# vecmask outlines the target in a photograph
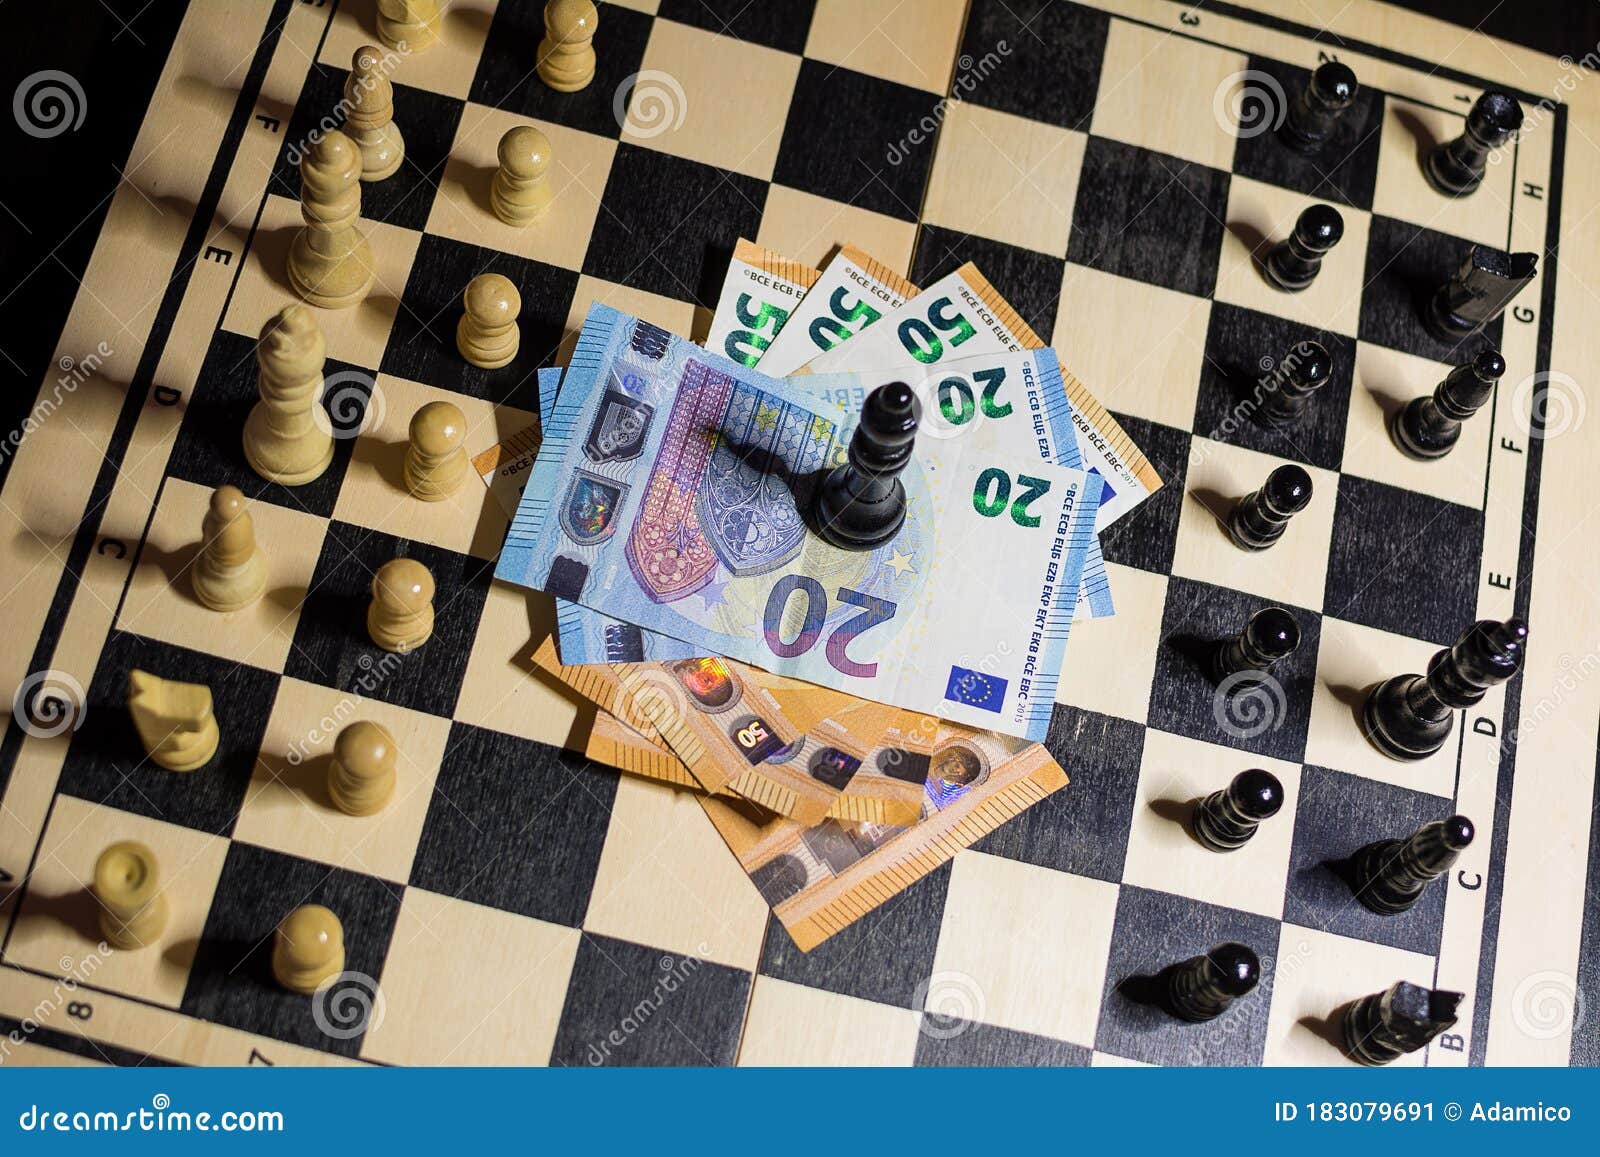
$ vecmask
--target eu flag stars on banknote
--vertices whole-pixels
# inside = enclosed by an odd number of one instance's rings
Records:
[[[1103,487],[1075,453],[1009,454],[1004,438],[919,437],[901,478],[906,494],[906,521],[895,536],[873,550],[842,551],[811,530],[820,480],[843,460],[858,417],[794,381],[772,378],[601,304],[586,319],[496,569],[497,577],[578,603],[623,624],[678,640],[699,654],[734,659],[768,671],[971,726],[1039,740],[1047,730]],[[1015,397],[1025,399],[1019,372]]]

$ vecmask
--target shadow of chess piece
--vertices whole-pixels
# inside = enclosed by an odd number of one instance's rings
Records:
[[[1421,760],[1441,748],[1452,731],[1455,711],[1477,704],[1489,688],[1507,680],[1522,666],[1528,626],[1517,618],[1504,622],[1480,621],[1468,628],[1452,647],[1437,651],[1424,674],[1399,675],[1382,683],[1370,695],[1363,710],[1364,731],[1371,742],[1385,754],[1400,760]]]
[[[848,550],[871,550],[893,539],[905,520],[907,498],[899,475],[910,458],[918,425],[914,393],[908,385],[896,382],[880,386],[868,396],[849,446],[847,463],[835,468],[823,479],[816,505],[817,532],[834,546]]]

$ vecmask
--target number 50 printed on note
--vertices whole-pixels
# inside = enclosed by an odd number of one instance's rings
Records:
[[[1048,726],[1100,488],[1081,471],[1038,460],[997,460],[992,449],[920,437],[902,479],[908,495],[907,521],[895,539],[870,553],[837,550],[807,528],[815,490],[828,470],[843,461],[856,416],[605,306],[595,305],[584,324],[534,470],[508,534],[496,577],[583,603],[614,617],[780,673],[889,703],[1037,740]]]

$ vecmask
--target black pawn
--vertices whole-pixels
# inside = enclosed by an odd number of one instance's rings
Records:
[[[1292,653],[1300,643],[1300,628],[1293,615],[1280,607],[1266,607],[1252,616],[1238,636],[1219,645],[1213,656],[1213,673],[1219,681],[1243,672],[1264,672],[1275,662]]]
[[[1475,826],[1465,816],[1456,816],[1426,824],[1406,840],[1378,840],[1359,849],[1352,858],[1353,886],[1357,897],[1367,909],[1382,915],[1392,915],[1408,910],[1421,896],[1427,884],[1444,874],[1473,839]]]
[[[1312,497],[1312,479],[1305,469],[1296,464],[1285,464],[1274,469],[1261,488],[1238,502],[1230,515],[1228,529],[1233,542],[1242,549],[1257,551],[1271,547],[1282,535],[1290,518],[1304,509]]]
[[[1331,379],[1333,367],[1332,355],[1320,343],[1310,340],[1301,342],[1284,356],[1270,385],[1261,400],[1256,416],[1259,422],[1270,427],[1280,426],[1298,419],[1312,396]]]
[[[1165,1004],[1172,1015],[1194,1022],[1208,1021],[1222,1014],[1238,999],[1254,989],[1260,978],[1260,964],[1256,953],[1246,946],[1238,943],[1225,943],[1204,954],[1173,965],[1163,971]]]
[[[1275,246],[1269,251],[1263,263],[1263,272],[1271,284],[1284,291],[1301,291],[1310,286],[1320,270],[1323,256],[1341,240],[1344,229],[1343,217],[1334,207],[1323,204],[1313,204],[1299,215],[1289,238]]]
[[[1290,107],[1282,132],[1282,139],[1291,147],[1303,153],[1314,152],[1332,138],[1341,119],[1355,101],[1359,88],[1355,72],[1347,65],[1338,61],[1327,61],[1317,68],[1298,98]]]
[[[1528,626],[1517,618],[1505,622],[1479,621],[1467,629],[1452,647],[1436,652],[1425,674],[1400,675],[1383,682],[1369,696],[1363,708],[1364,729],[1370,741],[1384,753],[1399,760],[1421,760],[1441,748],[1451,732],[1455,712],[1478,703],[1489,688],[1505,681],[1518,671],[1523,660]]]
[[[1456,1023],[1456,1012],[1464,994],[1441,990],[1432,990],[1401,980],[1387,990],[1355,1001],[1345,1013],[1343,1031],[1347,1055],[1364,1065],[1384,1065],[1403,1055],[1425,1047],[1442,1032]]]
[[[1420,459],[1438,459],[1449,453],[1459,440],[1462,423],[1471,417],[1488,399],[1507,366],[1498,351],[1486,349],[1476,355],[1472,361],[1455,367],[1435,389],[1431,396],[1416,398],[1397,414],[1392,427],[1393,437],[1398,447],[1409,456]]]
[[[914,394],[907,384],[895,382],[878,387],[867,398],[849,447],[847,464],[836,467],[824,478],[817,502],[817,529],[830,544],[846,550],[871,550],[894,538],[905,520],[907,498],[899,475],[909,460],[918,426]]]
[[[1197,807],[1193,817],[1193,830],[1200,842],[1213,851],[1224,852],[1238,849],[1250,840],[1261,822],[1277,814],[1285,800],[1281,781],[1263,769],[1250,769],[1240,773],[1225,787],[1204,798]]]
[[[1488,91],[1479,96],[1468,114],[1464,133],[1455,139],[1440,145],[1431,152],[1424,167],[1427,179],[1437,191],[1450,196],[1465,196],[1476,190],[1482,181],[1490,153],[1504,144],[1521,128],[1524,113],[1515,99],[1504,92]]]

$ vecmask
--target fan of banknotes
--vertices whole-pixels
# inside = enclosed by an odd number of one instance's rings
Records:
[[[479,472],[513,517],[495,577],[555,596],[557,635],[539,643],[533,662],[601,709],[590,754],[700,792],[712,819],[801,948],[809,948],[1067,780],[1043,746],[1074,622],[1115,613],[1096,532],[1144,500],[1161,482],[1127,434],[970,263],[922,290],[851,245],[839,249],[821,272],[741,241],[703,346],[598,303],[590,309],[566,369],[540,371],[541,428],[479,457]],[[918,399],[919,431],[904,482],[908,515],[896,537],[870,552],[837,549],[807,527],[819,480],[842,462],[865,396],[890,381],[909,384]]]

